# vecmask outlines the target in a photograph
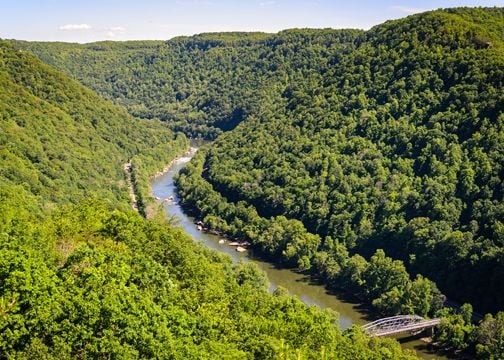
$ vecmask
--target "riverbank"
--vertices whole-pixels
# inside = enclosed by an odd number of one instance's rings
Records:
[[[210,237],[214,239],[209,245],[208,241],[203,241],[204,245],[229,255],[234,259],[236,253],[240,260],[252,261],[267,273],[268,279],[273,280],[269,291],[273,293],[279,286],[286,288],[290,294],[298,297],[306,304],[310,306],[314,305],[324,309],[329,308],[340,313],[340,325],[343,331],[353,324],[363,325],[381,318],[386,317],[376,312],[370,304],[343,289],[328,289],[324,283],[308,272],[296,269],[283,267],[266,259],[251,246],[247,246],[247,251],[243,253],[237,252],[237,245],[245,242],[241,239],[232,237],[220,231],[211,228],[196,217],[190,216],[191,224],[201,236],[193,235],[197,239]],[[430,336],[425,336],[426,331],[415,335],[403,334],[391,336],[400,343],[403,349],[414,350],[421,359],[433,359],[446,360],[450,359],[469,360],[466,356],[456,355],[451,351],[447,351]],[[184,207],[183,203],[179,202],[173,205],[181,208],[183,212],[193,214],[198,213],[193,209],[188,209]],[[318,297],[328,297],[320,301],[309,297],[314,295]],[[217,238],[219,246],[214,245]],[[316,288],[315,292],[309,290]],[[251,244],[245,241],[247,245]]]
[[[136,203],[137,210],[143,217],[148,218],[152,217],[155,213],[154,203],[151,194],[151,188],[150,183],[152,175],[161,168],[166,169],[172,164],[174,159],[183,154],[190,148],[190,141],[182,134],[176,134],[172,141],[164,143],[135,155],[124,165],[124,169],[128,174],[135,197],[130,196],[134,205]]]
[[[167,173],[172,167],[174,163],[178,160],[183,157],[187,157],[192,158],[195,154],[199,148],[190,146],[188,150],[184,152],[184,154],[176,157],[171,161],[161,170],[157,172],[153,175],[149,177],[149,180],[153,180]],[[151,196],[152,194],[152,187],[151,189]]]
[[[185,157],[192,158],[195,154],[198,148],[191,146],[185,150],[183,154],[177,156],[173,159],[161,170],[157,172],[153,175],[149,177],[149,184],[154,180],[166,174],[173,166],[180,159]],[[147,202],[145,205],[145,216],[149,219],[155,217],[158,212],[159,207],[156,203],[157,200],[162,200],[153,193],[151,185],[149,188],[149,197]]]

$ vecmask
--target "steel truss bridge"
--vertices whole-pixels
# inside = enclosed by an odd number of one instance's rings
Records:
[[[367,324],[362,327],[369,334],[377,336],[389,336],[402,333],[418,333],[427,329],[431,329],[438,325],[442,320],[438,318],[432,319],[425,319],[416,315],[400,315],[392,317],[383,318]]]

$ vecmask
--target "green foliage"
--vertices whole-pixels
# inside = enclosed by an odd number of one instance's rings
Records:
[[[347,359],[386,359],[391,358],[393,359],[397,357],[397,352],[395,348],[395,341],[392,339],[380,339],[376,337],[369,337],[365,335],[360,327],[354,325],[345,331],[344,335],[353,343],[358,345],[362,352],[354,352],[342,358]]]
[[[202,181],[190,180],[199,190],[187,198],[187,204],[197,208],[223,230],[243,237],[236,229],[245,227],[257,246],[277,260],[310,269],[327,236],[345,246],[351,254],[357,253],[368,259],[379,249],[403,263],[408,272],[433,279],[450,298],[474,304],[479,311],[500,311],[504,294],[503,239],[504,208],[503,204],[504,128],[502,8],[468,9],[463,8],[422,14],[386,23],[352,37],[344,37],[338,31],[303,35],[302,31],[281,33],[282,42],[268,51],[281,58],[287,81],[282,84],[282,90],[268,93],[259,112],[252,113],[235,129],[220,136],[202,159]],[[296,229],[299,220],[309,233],[319,235],[319,240],[305,241],[302,247],[283,233],[284,229]],[[377,305],[404,310],[390,304],[404,295],[402,287],[392,290]],[[233,204],[240,204],[253,218],[237,223]],[[492,46],[483,47],[476,39],[484,36],[491,40]],[[289,49],[297,49],[305,64],[300,66],[301,59]]]
[[[27,193],[38,199],[40,207],[47,211],[56,204],[70,202],[75,203],[84,198],[91,196],[107,199],[124,207],[130,201],[125,190],[123,163],[140,152],[148,156],[156,156],[166,162],[170,161],[183,144],[180,140],[174,145],[172,132],[159,122],[136,121],[122,109],[109,103],[81,85],[42,63],[27,53],[16,49],[8,42],[0,41],[0,161],[2,165],[0,171],[0,185],[17,187],[16,194],[22,188]],[[147,170],[151,171],[152,163]]]
[[[234,236],[247,238],[274,260],[305,269],[310,267],[330,285],[350,289],[387,314],[410,313],[432,315],[442,306],[444,298],[433,282],[419,275],[412,281],[405,270],[434,278],[451,297],[476,303],[479,309],[501,310],[504,292],[503,244],[501,226],[503,215],[502,171],[503,167],[503,90],[504,74],[502,9],[462,9],[434,12],[378,26],[365,34],[356,48],[343,55],[339,47],[332,53],[339,66],[326,66],[315,55],[310,68],[301,70],[298,79],[292,67],[284,93],[272,95],[262,113],[249,116],[245,122],[229,133],[223,135],[180,176],[178,183],[183,200],[220,229]],[[448,347],[471,350],[475,345],[474,330],[467,313],[446,314],[436,338]],[[319,235],[318,246],[305,253],[300,251],[289,234],[298,220],[305,226],[298,231]],[[482,356],[499,358],[499,331],[486,331],[490,336],[476,347]],[[380,247],[403,262],[386,258]],[[294,252],[298,254],[298,264],[289,261]],[[481,325],[485,328],[495,325],[489,320]],[[372,260],[367,262],[359,253]]]
[[[483,359],[498,359],[504,357],[504,312],[499,312],[494,318],[491,314],[487,314],[479,326],[476,333],[478,344],[476,348],[478,356]]]
[[[336,32],[329,30],[289,30],[276,35],[260,33],[218,33],[202,34],[191,37],[178,37],[166,42],[160,41],[133,41],[121,43],[105,42],[86,44],[42,43],[15,41],[16,46],[34,53],[45,62],[61,70],[115,103],[124,106],[133,116],[148,119],[159,119],[167,122],[172,129],[182,131],[192,137],[201,135],[211,139],[224,131],[232,129],[248,116],[262,111],[263,100],[275,92],[282,92],[287,75],[285,66],[307,67],[305,57],[312,53],[304,51],[298,52],[292,46],[293,42],[301,44],[314,41],[320,47],[326,44],[333,46],[341,39],[351,41],[362,32],[354,30]],[[293,64],[284,64],[283,53],[291,60]]]
[[[442,322],[436,329],[435,336],[435,340],[439,341],[447,347],[462,350],[467,348],[470,344],[472,340],[471,338],[475,329],[471,322],[472,312],[472,308],[470,304],[464,304],[459,311],[455,312],[449,309],[443,309],[440,313],[442,316]]]
[[[15,224],[5,226],[0,246],[0,353],[7,358],[178,358],[276,358],[296,356],[309,359],[319,359],[322,353],[328,358],[352,358],[352,354],[367,353],[354,358],[367,358],[375,351],[383,352],[383,359],[411,359],[402,353],[398,344],[387,341],[373,341],[362,334],[358,343],[340,332],[335,316],[307,306],[288,295],[275,296],[268,294],[266,277],[253,263],[242,263],[232,266],[229,258],[217,254],[195,243],[179,229],[143,219],[135,212],[125,213],[88,200],[77,206],[66,206],[43,221],[32,219],[23,232],[13,231]],[[43,233],[46,247],[39,250],[23,240],[34,233]]]
[[[259,270],[259,268],[252,263],[248,262],[239,262],[234,268],[236,275],[236,280],[239,285],[244,286],[248,286],[259,291],[263,291],[269,288],[269,282],[266,277],[265,273]]]
[[[286,295],[274,296],[268,293],[266,276],[252,264],[231,265],[231,260],[197,244],[181,230],[160,222],[146,220],[130,209],[124,182],[123,164],[131,159],[137,195],[146,200],[148,177],[188,146],[185,136],[175,136],[158,122],[135,121],[121,109],[106,102],[90,91],[5,42],[0,42],[1,163],[0,178],[0,358],[19,359],[130,358],[210,359],[297,358],[369,358],[374,351],[380,351],[382,359],[412,359],[409,355],[403,354],[398,344],[387,341],[373,341],[364,336],[356,344],[340,332],[335,314],[308,307],[299,300]],[[248,213],[246,207],[236,207],[242,217]],[[298,234],[292,234],[293,239],[303,248]],[[100,44],[104,49],[114,44]]]
[[[291,30],[275,34],[208,34],[162,42],[67,44],[15,43],[38,54],[43,60],[65,71],[106,97],[126,107],[133,116],[166,120],[171,128],[211,138],[226,131],[207,152],[202,152],[178,179],[179,191],[187,206],[198,211],[204,221],[236,237],[250,239],[259,250],[276,261],[315,272],[333,286],[346,286],[384,312],[433,314],[443,300],[435,284],[422,276],[432,277],[451,298],[474,303],[478,309],[500,311],[504,294],[503,229],[504,105],[503,8],[460,8],[429,12],[382,24],[368,31]],[[465,314],[447,314],[438,336],[448,347],[472,347],[473,330]],[[5,179],[20,179],[35,196],[46,187],[37,183],[38,173],[11,154],[0,154],[9,166],[4,169]],[[253,346],[255,355],[294,354],[302,348],[277,339]],[[478,351],[484,356],[499,358],[500,332],[487,330]],[[210,342],[205,349],[220,349],[216,342]],[[31,85],[33,81],[28,77],[15,80]],[[489,319],[484,326],[499,328]],[[424,275],[412,279],[407,272]]]
[[[402,261],[386,257],[383,250],[377,250],[369,262],[358,254],[351,256],[344,245],[328,237],[322,242],[319,236],[308,232],[299,220],[290,220],[283,216],[279,216],[268,219],[259,216],[252,205],[247,205],[242,202],[235,204],[228,201],[202,177],[206,153],[204,149],[199,151],[193,159],[180,173],[177,179],[179,193],[186,205],[198,210],[201,216],[207,224],[232,236],[250,241],[266,256],[287,266],[297,267],[303,270],[310,270],[324,280],[328,286],[352,291],[356,295],[371,303],[381,312],[388,315],[405,314],[417,314],[429,317],[442,307],[445,299],[433,282],[419,275],[415,279],[411,280]]]

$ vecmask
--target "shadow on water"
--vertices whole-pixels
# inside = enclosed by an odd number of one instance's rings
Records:
[[[328,291],[328,295],[337,297],[341,302],[350,304],[354,304],[353,308],[361,314],[361,318],[367,322],[372,322],[382,317],[375,312],[371,310],[370,305],[362,302],[353,295],[348,293],[341,290],[332,290]]]
[[[456,359],[461,360],[465,357],[455,355],[452,351],[449,351],[438,348],[431,343],[424,341],[425,337],[431,335],[426,332],[421,333],[416,335],[401,335],[394,337],[401,345],[404,349],[414,350],[421,358],[428,359]]]

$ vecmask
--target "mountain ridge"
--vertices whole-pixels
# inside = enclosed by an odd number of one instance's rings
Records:
[[[441,290],[457,300],[473,302],[477,310],[500,311],[503,292],[503,172],[504,164],[503,135],[503,8],[458,8],[428,12],[381,24],[369,30],[292,30],[244,41],[242,34],[210,34],[174,39],[144,50],[141,43],[109,45],[69,46],[55,44],[15,43],[25,49],[29,49],[138,117],[164,120],[172,129],[217,139],[207,150],[200,153],[181,175],[178,185],[183,200],[197,211],[204,222],[231,235],[249,239],[255,247],[277,262],[311,272],[332,287],[346,286],[384,313],[413,312],[429,314],[438,308],[439,292],[428,278],[435,279]],[[474,347],[487,354],[495,343],[474,344],[474,335],[486,337],[469,325],[468,305],[459,312],[443,313],[447,318],[438,334],[440,341],[455,347]],[[500,315],[483,323],[502,321]]]

